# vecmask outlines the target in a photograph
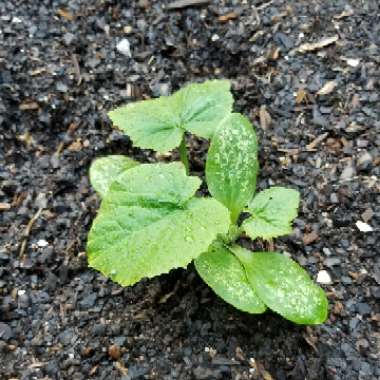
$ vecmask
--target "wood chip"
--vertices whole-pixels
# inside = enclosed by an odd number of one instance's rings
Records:
[[[267,110],[265,105],[262,105],[259,110],[260,124],[261,128],[264,130],[268,129],[268,127],[270,127],[272,120],[270,115]]]
[[[35,110],[39,108],[39,106],[37,102],[31,101],[33,102],[26,102],[22,103],[19,105],[19,109],[22,111]]]
[[[180,9],[193,6],[197,6],[204,5],[210,3],[211,0],[178,0],[171,3],[167,6],[167,9],[171,10]]]
[[[59,10],[58,8],[57,14],[62,17],[69,21],[73,21],[74,19],[74,18],[73,14],[66,10],[62,8],[60,8]]]
[[[7,203],[0,203],[0,211],[9,210],[11,208],[11,204]]]
[[[41,208],[39,208],[32,218],[31,218],[26,227],[23,234],[21,241],[19,253],[19,257],[22,258],[24,254],[27,244],[27,242],[33,226],[41,214],[41,213],[43,209]]]
[[[123,376],[127,376],[128,374],[128,368],[127,368],[120,362],[115,362],[115,367],[120,371]]]
[[[375,215],[373,210],[369,208],[365,210],[361,215],[362,218],[366,223],[370,221],[374,215]],[[0,208],[1,210],[1,206]]]
[[[304,88],[299,88],[296,95],[296,104],[300,104],[307,101],[308,97],[308,93],[307,92]]]
[[[305,43],[299,46],[297,49],[299,52],[304,53],[316,51],[328,46],[338,41],[339,37],[340,36],[336,35],[334,36],[325,38],[319,41],[312,43]]]
[[[348,17],[352,16],[354,13],[353,9],[349,7],[347,7],[343,12],[339,14],[334,16],[334,19],[338,20]]]
[[[114,344],[108,347],[108,354],[113,360],[117,360],[119,359],[121,355],[121,351],[119,346]]]
[[[80,139],[77,139],[77,140],[70,144],[67,149],[70,151],[72,151],[76,152],[80,151],[83,147],[82,143]]]
[[[227,22],[234,19],[238,18],[239,14],[233,11],[223,15],[219,16],[218,19],[221,22]]]
[[[304,234],[303,237],[303,243],[306,245],[308,245],[314,242],[319,239],[319,235],[314,231],[312,231],[312,232]]]
[[[325,83],[325,84],[316,94],[320,96],[327,95],[334,91],[337,85],[337,82],[333,80],[334,81],[329,81]]]
[[[312,151],[324,140],[328,137],[329,133],[327,132],[323,134],[322,134],[313,140],[311,143],[306,146],[306,150],[308,151]]]

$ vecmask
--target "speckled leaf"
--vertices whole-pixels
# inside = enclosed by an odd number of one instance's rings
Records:
[[[95,190],[98,192],[101,197],[104,197],[109,187],[116,177],[124,171],[136,166],[140,164],[138,162],[126,156],[120,155],[111,155],[104,157],[98,158],[93,161],[91,165],[89,173],[90,177],[90,181]]]
[[[214,199],[191,198],[201,183],[198,178],[186,176],[183,165],[176,163],[166,164],[140,165],[121,174],[111,186],[104,199],[98,215],[93,223],[88,240],[87,250],[90,265],[115,281],[123,285],[131,285],[145,277],[152,277],[179,267],[184,267],[208,248],[218,234],[227,232],[229,223],[228,210]]]
[[[247,118],[240,114],[231,114],[218,128],[212,140],[209,150],[206,165],[206,177],[209,190],[214,197],[230,209],[233,221],[236,221],[239,214],[252,198],[255,192],[256,180],[258,169],[258,165],[257,154],[258,148],[256,136],[251,124]]]
[[[163,163],[151,164],[142,164],[123,173],[113,182],[110,188],[112,194],[104,198],[101,209],[112,208],[119,206],[139,205],[140,207],[151,206],[156,208],[163,206],[180,206],[190,199],[195,193],[200,186],[201,182],[198,177],[187,176],[183,164],[179,162],[174,162],[167,164]]]
[[[217,126],[232,110],[233,98],[230,89],[230,82],[226,80],[212,80],[199,84],[189,84],[174,94],[173,96],[176,106],[180,113],[181,125],[188,131],[204,138],[211,138]]]
[[[199,274],[202,278],[215,292],[219,296],[227,302],[239,309],[251,313],[262,313],[266,310],[266,306],[262,302],[257,296],[248,282],[244,268],[237,258],[233,255],[229,249],[219,242],[216,242],[210,246],[208,251],[204,253],[195,260],[195,266]]]
[[[221,120],[231,111],[233,99],[229,90],[230,86],[229,82],[224,80],[213,80],[198,84],[190,84],[172,95],[128,104],[109,112],[109,116],[114,124],[131,137],[134,144],[141,148],[153,149],[162,153],[168,152],[179,145],[185,130],[206,138],[210,137]]]
[[[291,221],[297,216],[297,212],[299,205],[299,195],[298,191],[281,187],[272,187],[257,194],[249,205],[248,209],[253,215],[243,223],[243,228],[251,239],[255,239],[259,237],[266,239],[270,239],[276,237],[286,235],[292,232],[292,228]]]
[[[235,246],[233,250],[245,268],[248,280],[258,296],[269,308],[283,316],[285,318],[299,324],[321,324],[326,320],[328,311],[328,304],[326,296],[323,290],[318,285],[314,284],[304,269],[297,264],[296,262],[281,254],[276,252],[251,252],[243,248]]]

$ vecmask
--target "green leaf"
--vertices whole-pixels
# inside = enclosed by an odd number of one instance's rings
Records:
[[[93,224],[89,235],[87,248],[90,265],[115,281],[123,285],[131,285],[146,277],[152,277],[169,271],[174,268],[185,267],[195,258],[208,249],[218,234],[227,233],[229,222],[228,210],[214,199],[206,199],[192,198],[200,183],[198,178],[186,176],[183,165],[178,163],[164,164],[140,165],[121,174],[111,186],[104,199],[100,210]]]
[[[239,214],[252,198],[255,192],[256,180],[258,169],[257,151],[258,151],[257,139],[251,124],[247,118],[240,114],[231,114],[228,118],[223,121],[215,133],[211,143],[206,164],[206,177],[209,190],[214,197],[230,209],[232,216],[232,221],[236,222]]]
[[[101,210],[108,208],[114,208],[118,206],[136,206],[157,208],[162,207],[180,207],[193,196],[201,184],[201,180],[197,177],[187,176],[183,164],[179,162],[173,162],[168,164],[163,163],[151,164],[142,164],[125,172],[118,176],[111,186],[112,194],[106,197],[102,203]]]
[[[148,149],[153,149],[162,153],[168,152],[179,145],[184,131],[181,127],[179,116],[175,111],[175,106],[171,97],[161,97],[161,98],[146,100],[128,104],[128,105],[115,109],[108,114],[113,123],[117,126],[131,138],[135,146]]]
[[[243,228],[251,239],[261,238],[268,239],[289,234],[292,232],[292,228],[291,221],[297,216],[297,212],[299,205],[299,195],[298,191],[281,187],[272,187],[257,194],[250,204],[248,208],[252,216],[243,222]]]
[[[231,112],[233,99],[230,90],[230,82],[223,80],[213,80],[198,84],[190,84],[172,95],[128,104],[109,112],[109,116],[114,124],[131,137],[133,144],[141,148],[153,149],[163,154],[179,146],[185,130],[206,138],[211,137],[215,129],[222,119]]]
[[[176,106],[179,111],[182,127],[188,131],[204,138],[211,138],[217,126],[232,110],[233,98],[230,89],[230,82],[226,80],[212,80],[199,84],[189,84],[174,94],[173,96]]]
[[[328,307],[328,302],[324,291],[318,286],[314,284],[304,269],[297,264],[296,262],[277,252],[252,252],[240,247],[236,246],[232,249],[245,268],[248,280],[258,296],[268,307],[290,321],[300,324],[318,324],[322,323],[327,319]]]
[[[256,314],[265,312],[266,308],[262,302],[257,296],[248,282],[243,266],[236,257],[232,254],[230,250],[221,243],[216,242],[210,246],[208,251],[204,253],[195,260],[195,266],[199,274],[202,278],[215,292],[220,297],[237,308],[243,311]]]
[[[98,192],[101,197],[104,197],[108,189],[111,184],[116,178],[122,172],[138,165],[138,162],[126,156],[120,155],[111,155],[104,157],[98,158],[93,161],[91,165],[89,173],[90,177],[90,181],[95,190]]]

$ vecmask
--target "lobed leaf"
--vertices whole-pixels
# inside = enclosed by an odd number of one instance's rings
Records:
[[[104,199],[98,215],[94,221],[89,235],[87,249],[90,266],[100,271],[122,285],[131,285],[146,277],[152,277],[169,271],[174,268],[186,266],[208,248],[218,234],[227,232],[229,224],[228,210],[214,199],[206,199],[192,198],[200,183],[199,178],[187,177],[183,166],[179,163],[163,164],[141,165],[122,174],[111,186]]]
[[[243,266],[227,247],[217,241],[210,246],[208,251],[199,256],[195,261],[195,266],[197,271],[202,278],[214,291],[220,297],[235,307],[243,311],[251,313],[262,313],[266,310],[266,306],[262,302],[255,293],[248,281]]]
[[[210,80],[200,84],[189,84],[174,94],[173,97],[176,107],[179,111],[182,127],[188,131],[203,138],[211,138],[220,122],[232,111],[233,98],[230,89],[230,82],[227,80]]]
[[[233,223],[237,221],[239,214],[252,198],[255,192],[258,163],[257,155],[258,149],[257,139],[251,124],[247,118],[240,114],[231,114],[228,118],[224,120],[218,128],[212,140],[209,150],[206,165],[206,178],[209,190],[211,194],[231,211]]]
[[[328,311],[328,304],[326,296],[323,290],[318,285],[314,284],[304,269],[297,264],[296,262],[281,254],[276,252],[251,252],[241,247],[235,246],[232,250],[243,264],[249,282],[260,299],[271,309],[290,321],[300,324],[318,324],[322,323],[326,320]]]
[[[205,138],[211,137],[215,129],[223,118],[231,112],[233,100],[230,90],[230,82],[225,80],[212,80],[199,84],[190,84],[172,95],[128,104],[109,112],[109,116],[114,124],[129,135],[135,145],[141,148],[153,149],[161,153],[165,153],[179,146],[183,135],[186,130]]]
[[[124,171],[136,166],[140,164],[138,162],[126,156],[120,155],[109,155],[109,156],[98,158],[93,161],[90,167],[89,175],[91,184],[101,197],[104,197],[108,189],[111,184],[117,177],[120,174]]]
[[[243,228],[251,239],[261,238],[268,239],[288,234],[292,232],[291,222],[297,215],[297,210],[299,206],[299,192],[295,190],[281,187],[272,187],[257,194],[247,208],[253,215],[243,222]]]
[[[117,108],[108,114],[113,123],[129,136],[135,145],[141,148],[152,149],[162,153],[168,152],[179,145],[183,135],[183,131],[179,117],[175,110],[175,106],[171,97],[162,97],[154,99],[140,101]]]

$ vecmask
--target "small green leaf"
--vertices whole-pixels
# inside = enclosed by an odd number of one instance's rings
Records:
[[[121,174],[110,187],[90,231],[87,248],[90,265],[115,281],[123,285],[131,285],[145,277],[152,277],[169,271],[174,268],[184,267],[208,248],[218,234],[227,232],[229,224],[228,210],[214,199],[191,198],[201,183],[198,178],[186,176],[183,165],[178,163],[164,164],[140,165]]]
[[[95,190],[98,192],[101,197],[104,197],[109,187],[116,177],[124,171],[139,165],[138,162],[126,156],[120,155],[112,155],[108,156],[95,159],[91,164],[89,173],[90,177],[90,181]]]
[[[231,114],[228,118],[223,121],[215,133],[211,143],[206,164],[206,177],[209,190],[214,197],[230,209],[233,222],[236,222],[239,214],[252,198],[255,192],[256,180],[258,169],[257,151],[258,151],[257,139],[251,124],[247,118],[240,114]]]
[[[210,246],[209,250],[198,257],[195,261],[195,267],[202,278],[215,292],[220,297],[240,310],[255,314],[262,313],[266,310],[265,306],[257,296],[248,282],[244,268],[237,258],[233,255],[229,249],[219,242],[216,242]]]
[[[223,80],[213,80],[198,84],[190,84],[172,95],[128,104],[109,112],[109,116],[114,124],[131,137],[133,144],[141,148],[153,149],[161,153],[165,153],[179,146],[185,130],[206,138],[211,137],[215,129],[223,118],[231,112],[233,99],[230,90],[230,82]]]
[[[242,263],[245,268],[248,280],[258,296],[268,307],[290,321],[300,324],[321,324],[327,319],[328,307],[328,302],[324,291],[318,286],[314,284],[304,269],[297,264],[296,262],[277,252],[251,252],[238,246],[234,246],[233,251]]]
[[[108,114],[113,123],[117,126],[131,138],[135,146],[148,149],[153,149],[162,153],[168,152],[179,145],[184,131],[181,128],[181,122],[177,113],[171,97],[161,97],[161,98],[146,100],[128,104],[112,111]]]
[[[189,84],[177,92],[173,95],[174,101],[180,114],[181,123],[184,129],[194,134],[204,138],[211,138],[217,126],[232,110],[233,98],[230,89],[230,82],[226,80],[210,80],[200,84]]]
[[[299,195],[298,191],[281,187],[272,187],[257,194],[249,205],[248,209],[253,215],[243,222],[243,228],[251,239],[255,239],[259,237],[266,239],[270,239],[276,237],[286,235],[292,232],[291,221],[297,216],[297,212],[299,205]]]

